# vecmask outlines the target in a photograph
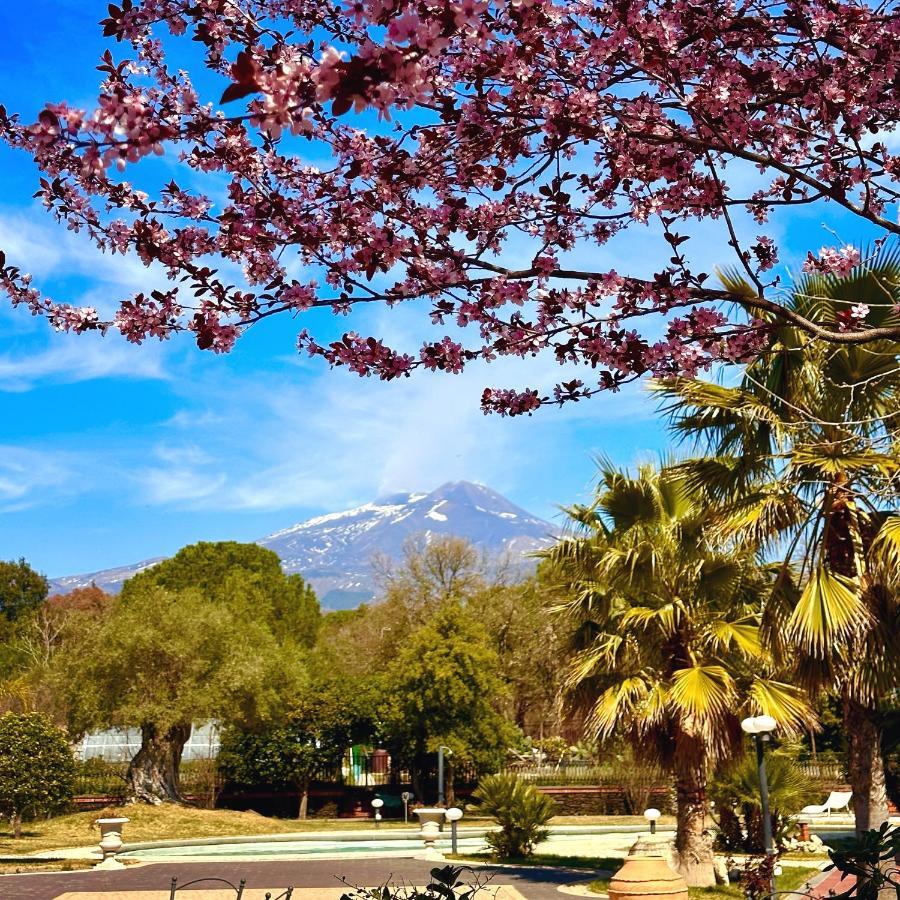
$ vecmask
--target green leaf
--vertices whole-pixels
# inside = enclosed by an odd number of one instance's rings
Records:
[[[832,652],[835,643],[843,642],[852,634],[860,630],[868,622],[868,615],[857,585],[853,580],[834,573],[823,566],[812,573],[788,622],[788,632],[807,652],[822,655]]]
[[[683,715],[706,719],[718,716],[726,711],[734,696],[734,680],[724,667],[717,665],[697,665],[674,672],[672,688],[670,692],[672,699]]]

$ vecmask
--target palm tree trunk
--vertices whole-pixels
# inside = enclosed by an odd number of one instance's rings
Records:
[[[871,829],[875,829],[888,820],[888,814],[884,764],[881,749],[882,727],[878,712],[873,704],[865,704],[845,695],[844,702],[844,722],[848,739],[848,763],[850,783],[852,789],[855,818],[855,828],[857,836]]]
[[[683,876],[689,887],[715,887],[714,857],[711,838],[705,828],[707,805],[706,791],[708,778],[706,749],[701,739],[682,733],[676,740],[674,759],[674,768],[676,784],[676,811],[677,829],[675,843],[676,870]]]

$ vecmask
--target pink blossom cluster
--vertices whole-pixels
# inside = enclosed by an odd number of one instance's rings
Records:
[[[861,256],[858,248],[848,245],[839,248],[827,247],[821,248],[817,257],[809,253],[803,267],[805,272],[835,275],[840,277],[845,276],[860,264]]]
[[[46,297],[11,260],[0,259],[0,286],[14,303],[71,332],[113,329],[134,343],[188,331],[201,348],[226,353],[249,326],[273,315],[299,316],[321,307],[348,315],[358,304],[418,305],[433,336],[406,351],[348,329],[340,340],[319,343],[303,329],[297,343],[303,351],[363,375],[391,379],[423,368],[456,374],[474,361],[545,354],[585,372],[545,391],[489,388],[483,409],[518,416],[547,403],[575,402],[644,375],[694,375],[721,361],[740,363],[765,350],[772,324],[784,319],[778,282],[779,246],[769,233],[742,240],[738,216],[766,225],[772,210],[793,205],[839,211],[886,236],[899,233],[900,159],[880,136],[900,121],[900,0],[772,4],[751,0],[738,5],[711,0],[347,0],[114,0],[102,25],[113,46],[101,57],[97,100],[88,110],[53,102],[28,122],[0,107],[0,138],[31,156],[42,172],[36,195],[63,227],[86,234],[101,252],[127,254],[166,273],[171,289],[124,298],[110,318]],[[823,340],[862,343],[875,337],[867,311],[855,303],[841,313],[792,314],[791,323]],[[698,264],[696,224],[719,227],[722,268],[736,268],[748,288],[734,295]],[[660,241],[633,270],[610,269],[610,242],[651,226]],[[858,250],[845,245],[807,256],[805,272],[843,277],[861,263]],[[182,35],[200,49],[208,74],[196,84],[218,82],[221,92],[205,97],[171,52]],[[146,157],[167,153],[176,176],[153,195],[138,189]],[[742,172],[750,166],[758,175],[751,193]]]

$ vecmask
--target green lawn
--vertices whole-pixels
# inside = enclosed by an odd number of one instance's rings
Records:
[[[819,869],[812,867],[785,867],[783,874],[776,878],[776,889],[780,892],[787,892],[796,890],[803,886],[808,880],[818,873]],[[716,900],[716,898],[743,898],[743,891],[739,884],[731,884],[718,886],[711,888],[690,888],[689,893],[691,900]],[[598,893],[607,893],[610,879],[597,879],[588,884],[591,890]]]

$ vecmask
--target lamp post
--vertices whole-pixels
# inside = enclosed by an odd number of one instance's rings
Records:
[[[450,756],[453,752],[451,748],[441,745],[438,749],[438,805],[445,804],[444,783],[444,763],[445,755]]]
[[[660,810],[653,808],[648,808],[643,812],[644,817],[649,821],[650,833],[652,835],[656,834],[657,820],[660,818],[661,814]]]
[[[401,793],[401,798],[403,803],[404,809],[404,824],[408,824],[409,803],[413,798],[413,793],[405,791]]]
[[[452,807],[446,810],[445,818],[451,823],[451,851],[455,856],[458,852],[458,842],[457,823],[463,816],[463,811],[456,807]]]
[[[379,827],[382,817],[381,812],[384,802],[381,798],[376,797],[376,798],[372,800],[372,806],[375,811],[374,815],[375,823],[375,828]]]
[[[775,849],[773,841],[766,770],[765,766],[764,743],[770,740],[771,734],[777,726],[777,722],[773,717],[766,715],[745,718],[741,723],[742,731],[754,737],[760,786],[764,849],[769,863],[770,881],[770,895],[775,896]]]

